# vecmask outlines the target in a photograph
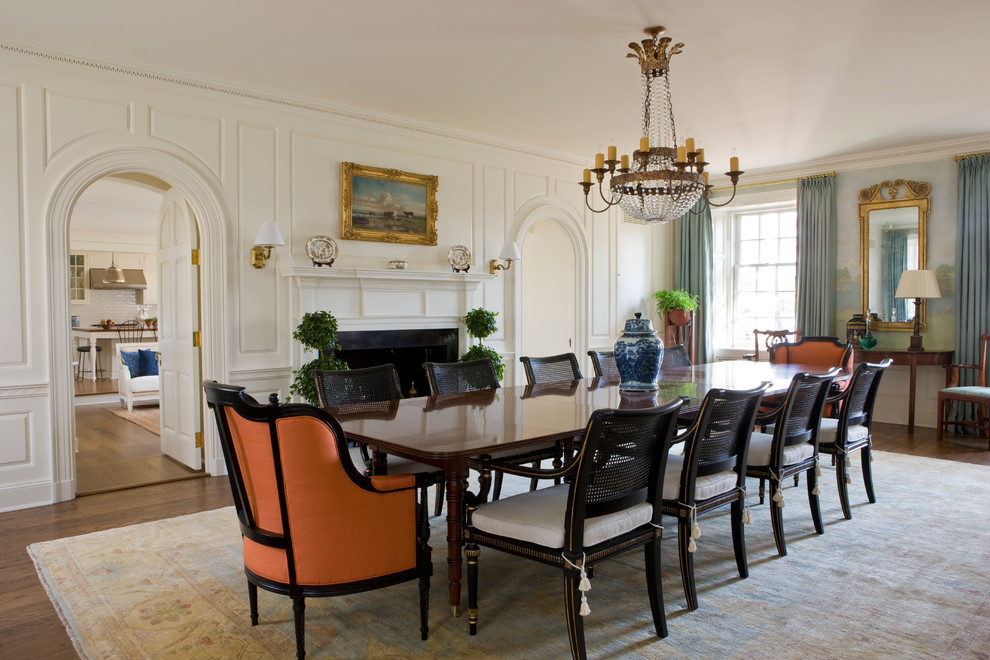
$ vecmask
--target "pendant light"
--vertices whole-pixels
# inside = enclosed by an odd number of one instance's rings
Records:
[[[111,266],[106,269],[103,281],[105,283],[125,283],[125,278],[122,269],[115,264],[115,253],[112,252],[112,259]]]

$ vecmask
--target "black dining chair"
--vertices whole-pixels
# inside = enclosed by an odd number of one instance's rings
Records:
[[[619,373],[615,359],[614,351],[607,351],[589,350],[588,354],[591,358],[594,371],[596,377],[603,378],[607,380],[619,380],[621,377]]]
[[[787,555],[782,516],[784,501],[782,487],[784,479],[806,473],[809,504],[816,533],[821,534],[825,531],[821,519],[817,473],[819,457],[818,440],[823,411],[833,378],[839,374],[839,368],[835,368],[822,375],[803,373],[795,375],[781,404],[775,409],[757,417],[756,424],[767,427],[768,432],[752,432],[746,470],[746,476],[759,479],[759,503],[764,504],[766,480],[770,483],[770,515],[778,556]]]
[[[662,532],[660,502],[661,483],[681,401],[677,398],[658,407],[638,410],[598,410],[591,414],[580,450],[564,467],[552,471],[532,469],[483,457],[481,496],[491,467],[524,477],[557,475],[567,483],[493,502],[468,502],[464,531],[468,576],[468,619],[471,636],[477,633],[479,614],[478,604],[481,545],[562,569],[564,580],[564,607],[572,658],[586,659],[583,617],[591,611],[586,593],[590,586],[588,575],[597,564],[633,548],[645,547],[645,577],[657,637],[666,637],[668,632],[664,610],[660,562]]]
[[[727,505],[731,505],[730,520],[736,564],[741,579],[749,576],[743,523],[746,509],[746,471],[749,443],[760,401],[771,383],[764,383],[758,388],[747,390],[712,389],[706,394],[694,423],[676,439],[685,441],[683,455],[674,451],[668,458],[662,496],[663,513],[676,517],[678,524],[678,552],[682,581],[688,608],[693,611],[699,607],[694,572],[695,539],[701,535],[697,520],[700,514]]]
[[[391,363],[364,368],[339,370],[314,370],[313,375],[320,407],[324,408],[392,401],[403,398],[397,370]],[[389,456],[387,460],[387,474],[424,474],[431,484],[436,486],[435,515],[439,516],[443,508],[445,484],[445,472],[441,469],[397,456]],[[366,445],[356,442],[351,451],[352,460],[368,474],[373,474],[373,462]]]
[[[579,380],[583,378],[577,358],[574,353],[566,353],[552,356],[542,357],[520,356],[520,360],[523,364],[528,384],[534,384],[556,382],[571,380]]]
[[[852,519],[847,485],[852,481],[848,471],[851,464],[850,456],[855,452],[859,452],[864,483],[869,503],[876,503],[876,498],[871,470],[872,424],[873,407],[882,376],[892,360],[888,358],[880,363],[860,363],[856,368],[847,388],[838,395],[827,399],[828,403],[838,407],[837,417],[826,417],[822,419],[819,434],[819,453],[831,455],[836,467],[836,479],[841,507],[845,519]]]

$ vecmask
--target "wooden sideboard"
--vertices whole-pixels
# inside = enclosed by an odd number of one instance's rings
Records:
[[[917,369],[919,365],[926,366],[936,366],[949,364],[953,362],[954,351],[931,351],[889,350],[875,349],[871,350],[854,349],[854,359],[856,363],[864,362],[877,363],[889,358],[893,365],[910,367],[909,386],[908,433],[914,433]]]

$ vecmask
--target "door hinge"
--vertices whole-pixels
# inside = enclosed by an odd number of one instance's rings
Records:
[[[201,431],[195,433],[195,448],[204,448],[204,433]]]
[[[198,347],[196,348],[202,347],[202,335],[201,331],[193,331],[193,347]]]
[[[201,254],[199,249],[191,249],[191,261],[192,265],[201,265]]]

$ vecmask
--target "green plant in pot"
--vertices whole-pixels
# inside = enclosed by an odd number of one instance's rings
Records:
[[[468,312],[462,320],[465,324],[467,333],[470,337],[478,339],[478,343],[471,345],[465,354],[461,357],[460,362],[485,358],[491,359],[498,379],[502,381],[504,370],[504,362],[500,354],[494,349],[482,343],[482,340],[497,331],[498,327],[496,321],[497,312],[492,312],[483,308],[476,308]]]
[[[290,395],[300,397],[313,405],[318,405],[318,397],[312,373],[318,369],[339,370],[348,368],[347,363],[339,359],[334,352],[340,348],[338,337],[338,324],[334,316],[329,311],[306,312],[293,334],[293,338],[301,342],[305,348],[319,352],[317,358],[301,366],[299,370],[292,371],[295,377],[290,387]]]
[[[658,314],[662,320],[667,319],[676,325],[685,325],[691,320],[691,313],[699,307],[700,299],[698,295],[691,294],[681,288],[674,290],[658,290],[653,294]]]

